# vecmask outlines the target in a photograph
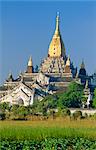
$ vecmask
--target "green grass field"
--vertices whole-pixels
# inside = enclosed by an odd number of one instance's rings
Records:
[[[53,138],[54,137],[58,138],[59,137],[65,138],[66,137],[82,137],[96,139],[96,121],[92,120],[85,120],[73,121],[67,120],[61,119],[63,120],[58,119],[60,120],[56,120],[38,121],[1,121],[0,124],[0,139],[13,139],[22,140],[27,139],[29,140],[34,139],[38,139],[38,140],[51,137]]]
[[[65,149],[63,148],[66,147],[66,150],[69,148],[71,149],[69,150],[82,150],[86,150],[86,149],[83,148],[87,148],[87,150],[94,150],[96,149],[96,121],[94,120],[82,120],[72,121],[68,119],[60,119],[60,118],[55,120],[39,121],[0,121],[0,142],[1,150],[10,150],[11,150],[13,146],[15,150],[18,144],[20,150],[22,149],[27,150],[32,149],[36,149],[36,145],[37,145],[37,149],[43,149],[48,150],[52,149],[56,149],[58,148],[58,144],[59,142],[59,146],[61,142],[61,146],[64,146],[60,149]],[[26,141],[27,143],[27,149],[26,148]],[[12,145],[11,149],[10,149],[10,145]],[[49,149],[48,148],[48,142],[49,144]],[[6,146],[6,142],[7,144],[7,149]],[[21,142],[21,146],[20,148],[20,144]],[[68,143],[70,143],[69,145],[68,147]],[[47,143],[47,148],[46,146]],[[65,147],[64,144],[65,143]],[[84,145],[85,143],[85,147]],[[22,146],[23,144],[23,148]],[[24,147],[25,145],[25,149]],[[28,147],[29,145],[29,149]],[[80,147],[81,145],[81,149]]]

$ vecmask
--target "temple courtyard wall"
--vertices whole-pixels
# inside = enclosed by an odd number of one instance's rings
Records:
[[[88,108],[84,109],[76,108],[71,108],[70,110],[71,114],[72,114],[77,111],[81,111],[82,112],[82,116],[83,115],[87,114],[88,116],[93,115],[96,113],[96,109],[86,109]]]

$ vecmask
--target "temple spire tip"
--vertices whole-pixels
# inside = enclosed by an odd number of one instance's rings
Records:
[[[55,35],[59,35],[60,34],[59,27],[59,12],[57,12],[56,19],[56,24]]]
[[[58,10],[57,12],[57,17],[59,17],[59,13],[60,14]]]

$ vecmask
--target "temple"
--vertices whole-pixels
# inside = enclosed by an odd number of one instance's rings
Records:
[[[17,78],[15,80],[13,77],[11,72],[8,77],[4,83],[0,88],[0,102],[8,102],[11,104],[22,104],[25,106],[34,104],[33,103],[33,101],[38,100],[42,100],[45,96],[49,94],[53,94],[57,92],[66,91],[67,88],[70,83],[70,82],[75,81],[80,83],[84,85],[86,85],[86,79],[90,85],[90,79],[86,73],[86,71],[84,62],[83,61],[80,67],[79,74],[77,71],[77,67],[74,67],[74,66],[69,55],[67,57],[66,51],[63,40],[62,39],[60,31],[60,18],[58,14],[56,17],[56,24],[55,29],[51,42],[50,42],[47,56],[41,63],[39,68],[38,71],[35,71],[34,68],[31,55],[30,57],[27,64],[26,70],[25,72],[21,72]]]

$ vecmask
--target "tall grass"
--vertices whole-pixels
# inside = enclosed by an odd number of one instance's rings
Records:
[[[48,138],[72,138],[81,137],[89,139],[96,139],[96,121],[86,120],[73,121],[61,119],[62,120],[56,120],[38,121],[0,121],[0,140],[31,140],[33,139],[38,140],[42,140]]]

